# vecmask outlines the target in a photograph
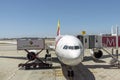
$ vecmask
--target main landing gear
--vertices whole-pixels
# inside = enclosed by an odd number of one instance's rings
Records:
[[[25,63],[21,63],[17,66],[25,69],[37,69],[46,68],[44,69],[48,68],[51,68],[52,66],[52,62],[51,53],[50,55],[48,50],[46,50],[47,54],[45,56],[45,60],[40,59],[38,56],[43,50],[42,48],[42,50],[36,53],[32,51],[30,53],[28,50],[24,50],[27,52],[27,57],[28,61]]]

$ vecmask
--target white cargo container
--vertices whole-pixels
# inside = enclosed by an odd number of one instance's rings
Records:
[[[34,50],[44,49],[45,47],[45,43],[44,39],[18,39],[17,42],[17,49],[19,50],[23,50],[28,49],[26,50],[31,50],[36,49]]]

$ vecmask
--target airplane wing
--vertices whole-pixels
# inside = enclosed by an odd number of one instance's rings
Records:
[[[55,51],[55,46],[51,45],[46,45],[46,49]]]
[[[0,44],[12,44],[16,45],[17,43],[18,42],[10,41],[0,41]]]
[[[49,46],[50,49],[55,50],[55,46]]]

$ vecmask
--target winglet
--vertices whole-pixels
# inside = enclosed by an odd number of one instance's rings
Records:
[[[61,35],[60,34],[60,20],[58,20],[57,31],[57,36]]]

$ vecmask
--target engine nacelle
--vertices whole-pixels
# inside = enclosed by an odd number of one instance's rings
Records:
[[[103,52],[100,50],[90,50],[91,56],[95,59],[99,59],[103,56]]]

